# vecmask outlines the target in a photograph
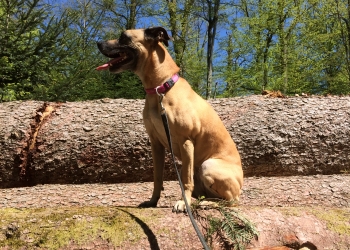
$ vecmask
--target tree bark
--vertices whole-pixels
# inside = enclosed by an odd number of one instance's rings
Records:
[[[152,181],[153,177],[150,144],[142,122],[142,111],[145,100],[103,99],[102,100],[68,103],[46,103],[33,101],[0,103],[0,188],[50,183],[108,183]],[[219,114],[235,142],[241,155],[245,176],[277,176],[323,174],[335,174],[350,171],[350,97],[300,97],[281,99],[258,96],[236,98],[220,99],[209,101]],[[165,180],[175,180],[175,174],[168,155],[165,173]]]

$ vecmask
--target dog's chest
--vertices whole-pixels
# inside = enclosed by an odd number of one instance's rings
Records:
[[[160,139],[163,144],[165,144],[162,142],[166,142],[166,135],[164,125],[161,116],[160,112],[157,110],[152,110],[148,112],[150,113],[149,114],[146,118],[145,116],[145,125],[148,131],[154,135],[156,135],[157,138]]]
[[[163,122],[161,118],[161,114],[156,111],[152,111],[149,118],[149,122],[151,123],[151,130],[158,133],[158,136],[156,137],[164,137],[166,136]]]
[[[146,129],[148,133],[151,137],[156,137],[161,143],[165,148],[169,149],[164,125],[162,119],[160,109],[156,108],[151,109],[149,108],[144,110],[144,122]],[[174,153],[179,157],[180,150],[178,146],[177,139],[177,138],[170,128],[171,138],[172,136],[172,142]],[[169,127],[172,127],[172,120],[169,116],[169,114],[167,114],[169,124]]]
[[[153,100],[151,101],[146,99],[145,107],[144,108],[143,113],[143,117],[146,128],[148,132],[155,132],[159,133],[160,136],[166,136],[164,130],[164,126],[162,122],[161,115],[161,110],[162,110],[160,105],[158,99],[155,99],[158,101]]]

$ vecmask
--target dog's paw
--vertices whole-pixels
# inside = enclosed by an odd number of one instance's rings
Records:
[[[181,212],[186,212],[186,206],[184,201],[182,200],[178,200],[180,201],[177,201],[175,205],[173,207],[172,212],[180,213]]]
[[[157,202],[155,202],[151,200],[150,201],[146,201],[139,204],[138,207],[141,208],[157,207]]]

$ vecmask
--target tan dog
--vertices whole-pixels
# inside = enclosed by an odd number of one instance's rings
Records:
[[[230,201],[238,200],[243,182],[243,175],[240,157],[235,145],[224,125],[212,107],[194,91],[186,80],[178,76],[179,69],[162,43],[168,46],[169,36],[164,28],[158,27],[149,29],[127,30],[121,34],[119,40],[111,40],[98,43],[98,47],[102,54],[112,59],[107,63],[97,68],[97,70],[109,69],[113,74],[129,69],[139,76],[147,93],[143,115],[144,123],[151,142],[154,170],[154,189],[151,199],[140,204],[141,207],[156,207],[160,196],[163,184],[163,173],[165,157],[165,150],[168,146],[167,139],[160,115],[161,108],[157,92],[164,92],[163,104],[167,112],[173,144],[174,153],[182,161],[181,180],[184,186],[187,200],[190,204],[191,197],[221,198]],[[185,205],[183,200],[178,200],[174,206],[173,211],[185,211]]]

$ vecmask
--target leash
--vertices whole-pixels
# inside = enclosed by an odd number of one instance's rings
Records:
[[[201,242],[204,249],[206,250],[210,250],[204,238],[197,225],[193,216],[192,212],[185,195],[185,192],[178,169],[176,165],[174,153],[173,152],[172,143],[169,126],[168,120],[167,116],[166,111],[162,103],[163,98],[165,94],[162,94],[158,93],[158,89],[156,87],[156,92],[159,97],[160,101],[159,101],[161,108],[161,116],[168,141],[169,147],[172,157],[173,164],[176,171],[180,186],[184,202],[191,222],[196,232],[198,237]]]

